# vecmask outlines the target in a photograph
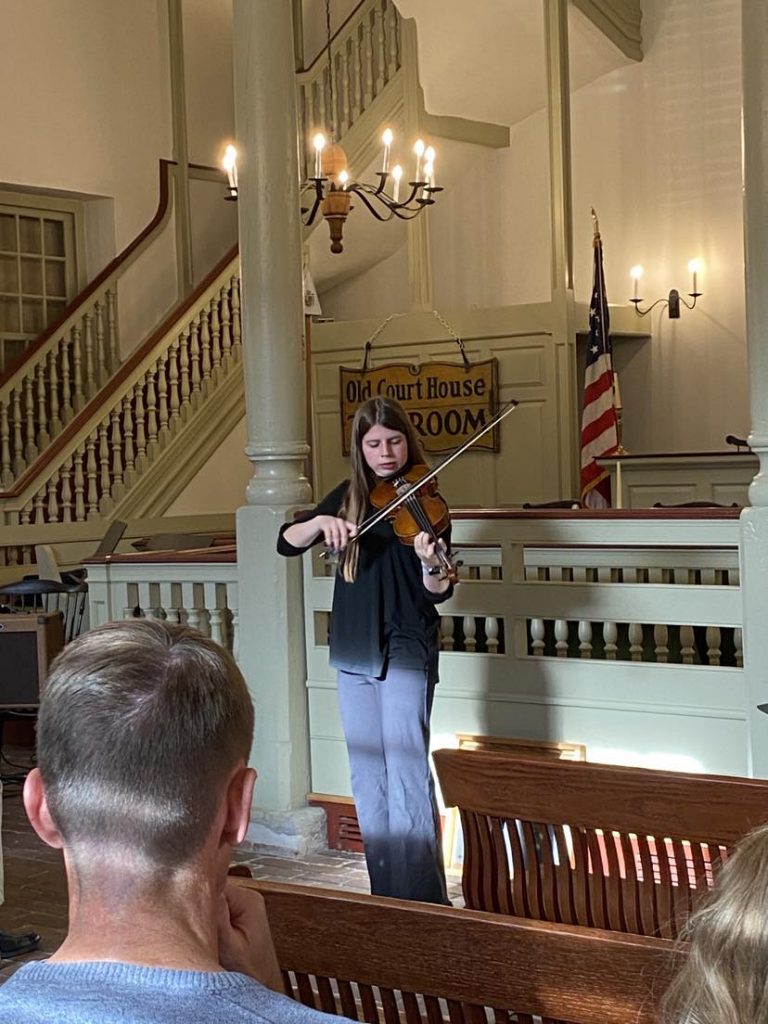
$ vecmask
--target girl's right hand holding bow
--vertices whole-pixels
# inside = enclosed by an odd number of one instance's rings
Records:
[[[355,535],[358,529],[357,524],[339,517],[320,514],[306,521],[292,524],[283,534],[286,541],[296,547],[303,548],[313,544],[322,534],[326,548],[330,551],[339,552],[345,549],[351,537]]]

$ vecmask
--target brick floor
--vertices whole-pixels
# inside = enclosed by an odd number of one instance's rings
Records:
[[[46,846],[36,835],[27,821],[21,799],[21,785],[11,783],[3,786],[2,841],[5,876],[5,902],[0,905],[0,930],[10,932],[34,930],[42,936],[41,949],[25,958],[0,961],[0,984],[22,962],[31,959],[42,959],[54,951],[65,937],[67,925],[67,900],[65,875],[62,854]],[[248,851],[236,852],[235,861],[249,865],[255,878],[368,892],[369,886],[363,855],[329,850],[304,859],[288,858]],[[450,878],[449,894],[455,905],[462,905],[459,878]]]

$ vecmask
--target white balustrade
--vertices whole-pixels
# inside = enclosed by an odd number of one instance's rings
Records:
[[[237,565],[233,560],[217,563],[173,562],[169,563],[143,562],[136,555],[122,561],[118,558],[102,563],[88,564],[90,619],[92,627],[114,619],[130,619],[138,616],[188,625],[202,632],[237,656],[238,644],[238,598]]]
[[[216,385],[229,378],[240,359],[239,280],[229,265],[202,295],[180,329],[177,325],[115,388],[73,439],[71,448],[62,450],[45,468],[22,497],[6,499],[5,521],[12,522],[12,513],[31,506],[35,523],[78,522],[111,514],[128,491],[151,466],[154,458],[175,439],[193,409],[212,399]],[[41,436],[41,423],[54,421],[33,415],[25,432],[16,420],[11,428],[8,409],[35,411],[30,378],[24,384],[33,404],[26,406],[15,395],[9,404],[0,397],[0,475],[10,485],[31,456]],[[212,310],[216,310],[216,323],[234,327],[226,345],[218,348],[221,331],[217,325],[215,359],[210,329]],[[95,363],[92,372],[86,366],[85,386],[95,388],[99,371]],[[16,446],[26,436],[23,461],[19,462],[19,447],[11,447],[11,436]],[[94,329],[91,339],[107,344],[108,336]],[[75,409],[80,400],[74,395]]]

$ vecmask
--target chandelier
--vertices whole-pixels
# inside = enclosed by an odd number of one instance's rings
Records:
[[[434,196],[443,190],[435,184],[435,149],[418,138],[413,147],[413,177],[403,185],[404,170],[401,164],[390,165],[394,136],[391,128],[386,128],[381,137],[383,148],[381,168],[376,174],[377,181],[373,183],[358,181],[350,175],[346,153],[336,141],[334,126],[336,107],[336,93],[332,47],[330,0],[326,0],[325,7],[327,40],[326,44],[330,97],[330,139],[320,130],[312,137],[312,150],[306,165],[313,167],[313,174],[300,183],[301,221],[308,228],[321,216],[329,223],[331,253],[341,253],[343,249],[343,230],[355,197],[380,223],[394,219],[411,220],[435,202]],[[228,176],[227,200],[237,200],[238,187],[235,146],[228,145],[222,164]]]

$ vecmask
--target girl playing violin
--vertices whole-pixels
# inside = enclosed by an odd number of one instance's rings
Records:
[[[426,532],[418,533],[411,547],[399,541],[386,518],[354,541],[359,526],[372,512],[369,497],[376,485],[424,461],[421,446],[405,411],[395,400],[377,397],[360,405],[353,420],[351,438],[351,476],[296,522],[281,528],[277,549],[282,555],[299,555],[320,540],[341,555],[335,583],[330,630],[330,663],[338,672],[338,695],[351,772],[351,781],[373,894],[448,904],[440,846],[438,813],[428,758],[430,712],[438,676],[439,616],[435,606],[452,595],[452,584],[443,572],[434,539]],[[438,541],[447,552],[450,526]]]

